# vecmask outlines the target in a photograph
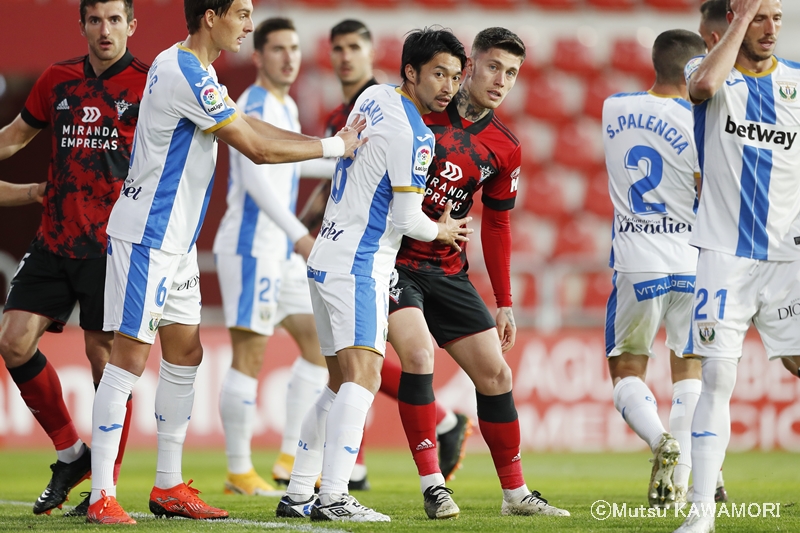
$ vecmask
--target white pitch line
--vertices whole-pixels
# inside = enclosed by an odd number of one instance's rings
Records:
[[[279,529],[308,532],[309,533],[350,533],[344,530],[321,527],[305,524],[299,525],[283,522],[277,522],[259,521],[236,518],[227,518],[229,519],[214,520],[213,524],[225,525],[232,524],[230,525],[257,527],[265,529]],[[7,500],[0,500],[0,505],[32,507],[32,502],[28,502]],[[134,518],[138,520],[159,520],[150,514],[134,512],[129,514]],[[64,506],[65,511],[74,508],[71,506]],[[190,520],[183,518],[173,518],[170,520]]]

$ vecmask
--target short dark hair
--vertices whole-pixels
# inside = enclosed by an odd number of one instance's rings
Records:
[[[254,49],[260,52],[268,40],[269,34],[276,31],[285,30],[297,31],[291,19],[280,17],[273,17],[265,20],[258,25],[253,34],[254,44]]]
[[[351,19],[346,19],[335,25],[330,32],[330,41],[333,41],[334,38],[340,35],[350,34],[355,33],[370,42],[372,42],[372,37],[371,33],[365,24],[359,20]]]
[[[525,45],[519,36],[505,28],[499,27],[490,27],[479,32],[474,39],[471,52],[473,55],[477,52],[486,52],[493,48],[500,49],[519,57],[524,61],[526,54],[526,49]]]
[[[202,20],[207,10],[212,10],[220,17],[225,15],[232,5],[234,0],[184,0],[184,10],[187,28],[190,35],[195,33],[200,30]]]
[[[419,72],[422,66],[428,62],[439,53],[447,53],[458,58],[463,71],[466,61],[466,53],[463,45],[450,30],[439,27],[428,27],[421,29],[413,30],[407,34],[403,46],[400,72],[402,80],[406,81],[405,66],[410,64],[415,71]]]
[[[727,27],[727,13],[729,10],[729,0],[707,0],[700,6],[700,10],[702,19],[705,23],[718,24],[723,24]]]
[[[652,51],[652,58],[656,74],[656,81],[662,83],[680,83],[684,78],[684,68],[690,59],[705,53],[706,47],[702,38],[696,33],[680,29],[664,31],[655,40]]]
[[[116,0],[80,0],[80,17],[81,23],[85,23],[86,12],[88,7],[92,7],[99,3],[105,3]],[[134,15],[133,0],[120,0],[124,2],[127,21],[129,22],[134,19]]]

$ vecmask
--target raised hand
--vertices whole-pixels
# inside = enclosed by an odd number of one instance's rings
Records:
[[[457,242],[469,242],[468,235],[474,232],[474,230],[465,226],[472,220],[472,217],[468,217],[458,220],[451,218],[450,214],[452,210],[452,202],[448,201],[442,215],[437,222],[439,231],[436,240],[449,245],[457,251],[462,250]]]

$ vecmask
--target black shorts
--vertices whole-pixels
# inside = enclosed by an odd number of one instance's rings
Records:
[[[53,321],[47,331],[58,333],[62,331],[75,306],[76,302],[80,302],[80,325],[83,330],[98,331],[103,329],[104,290],[106,267],[106,257],[89,259],[75,259],[58,256],[35,245],[31,245],[16,272],[4,307],[4,311],[16,310],[44,316]]]
[[[489,312],[486,305],[472,284],[465,272],[450,276],[434,275],[415,272],[401,267],[396,267],[397,277],[396,284],[393,275],[389,301],[389,313],[408,307],[416,307],[423,311],[429,330],[440,347],[462,338],[497,327],[496,322]]]

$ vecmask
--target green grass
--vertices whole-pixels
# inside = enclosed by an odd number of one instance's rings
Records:
[[[600,499],[633,507],[643,504],[649,472],[648,456],[643,454],[523,454],[526,478],[530,488],[539,490],[555,505],[570,510],[572,518],[534,517],[500,517],[499,512],[501,498],[499,486],[489,455],[470,454],[450,487],[455,490],[454,498],[461,509],[461,517],[450,521],[432,521],[425,518],[416,475],[408,452],[369,452],[367,459],[372,491],[356,494],[360,501],[392,516],[392,524],[322,524],[305,521],[276,519],[274,513],[278,498],[227,496],[222,493],[226,459],[221,451],[191,452],[184,456],[184,472],[187,479],[192,477],[208,503],[228,509],[231,515],[246,522],[196,522],[184,520],[156,520],[150,517],[147,504],[155,470],[155,451],[128,451],[117,496],[125,509],[140,516],[135,531],[306,531],[315,532],[327,529],[358,532],[386,531],[397,532],[456,531],[483,533],[498,531],[577,532],[629,531],[634,532],[670,532],[683,522],[670,511],[665,518],[610,518],[604,521],[595,520],[590,513],[592,503]],[[755,503],[780,502],[780,518],[718,518],[716,530],[729,532],[800,531],[800,510],[793,504],[800,486],[795,467],[796,456],[788,453],[729,454],[725,466],[726,487],[734,503]],[[32,503],[49,480],[48,464],[54,460],[52,452],[3,450],[0,458],[0,531],[82,531],[100,529],[130,530],[130,526],[91,526],[76,518],[64,518],[57,509],[51,516],[34,516],[31,511]],[[265,475],[269,472],[275,452],[259,452],[255,458],[256,468]],[[88,481],[73,492],[72,505],[79,501],[77,491],[88,490]],[[31,502],[25,506],[14,502]]]

